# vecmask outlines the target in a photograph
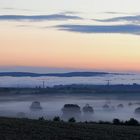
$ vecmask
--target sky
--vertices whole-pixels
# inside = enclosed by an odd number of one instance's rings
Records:
[[[88,70],[97,71],[132,71],[140,72],[140,12],[139,8],[140,2],[139,0],[71,0],[20,0],[0,0],[0,71],[30,71],[47,72]]]

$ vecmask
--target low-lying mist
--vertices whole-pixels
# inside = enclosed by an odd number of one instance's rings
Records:
[[[140,102],[138,97],[136,93],[133,97],[132,99],[131,96],[126,97],[124,96],[113,96],[109,95],[109,96],[86,95],[67,95],[62,94],[58,95],[34,95],[6,96],[2,96],[0,100],[0,116],[25,118],[23,117],[37,119],[40,117],[44,117],[46,119],[52,119],[56,116],[60,116],[63,120],[67,120],[71,117],[75,117],[77,121],[111,121],[115,118],[119,118],[121,120],[127,120],[131,118],[134,118],[140,121],[140,115],[136,114],[135,111],[136,108],[140,107]],[[63,109],[66,104],[78,105],[80,107],[80,111],[79,115],[73,114],[67,110],[66,114],[64,114]],[[84,112],[83,109],[86,105],[92,107],[93,111],[94,112]]]

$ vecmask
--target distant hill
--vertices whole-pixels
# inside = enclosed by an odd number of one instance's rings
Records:
[[[22,72],[0,72],[0,76],[4,76],[19,77],[28,77],[26,76],[30,77],[34,77],[49,76],[64,77],[85,77],[100,76],[104,76],[110,74],[120,74],[118,73],[114,73],[100,72],[76,72],[62,73],[48,73],[44,74],[36,73]]]

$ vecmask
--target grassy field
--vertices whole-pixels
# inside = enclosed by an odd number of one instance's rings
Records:
[[[56,122],[52,121],[36,120],[23,119],[5,118],[4,118],[0,118],[0,140],[140,140],[140,126],[128,126],[118,125],[106,124],[78,123]]]

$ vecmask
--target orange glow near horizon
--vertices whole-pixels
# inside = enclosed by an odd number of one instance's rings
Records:
[[[130,71],[128,70],[136,71],[140,71],[140,37],[135,35],[107,34],[90,34],[70,33],[62,31],[57,31],[53,29],[43,29],[25,28],[17,28],[19,27],[12,28],[1,23],[2,29],[2,34],[0,34],[0,65],[3,66],[13,65],[22,66],[37,66],[58,67],[75,68],[94,69],[109,70]]]

